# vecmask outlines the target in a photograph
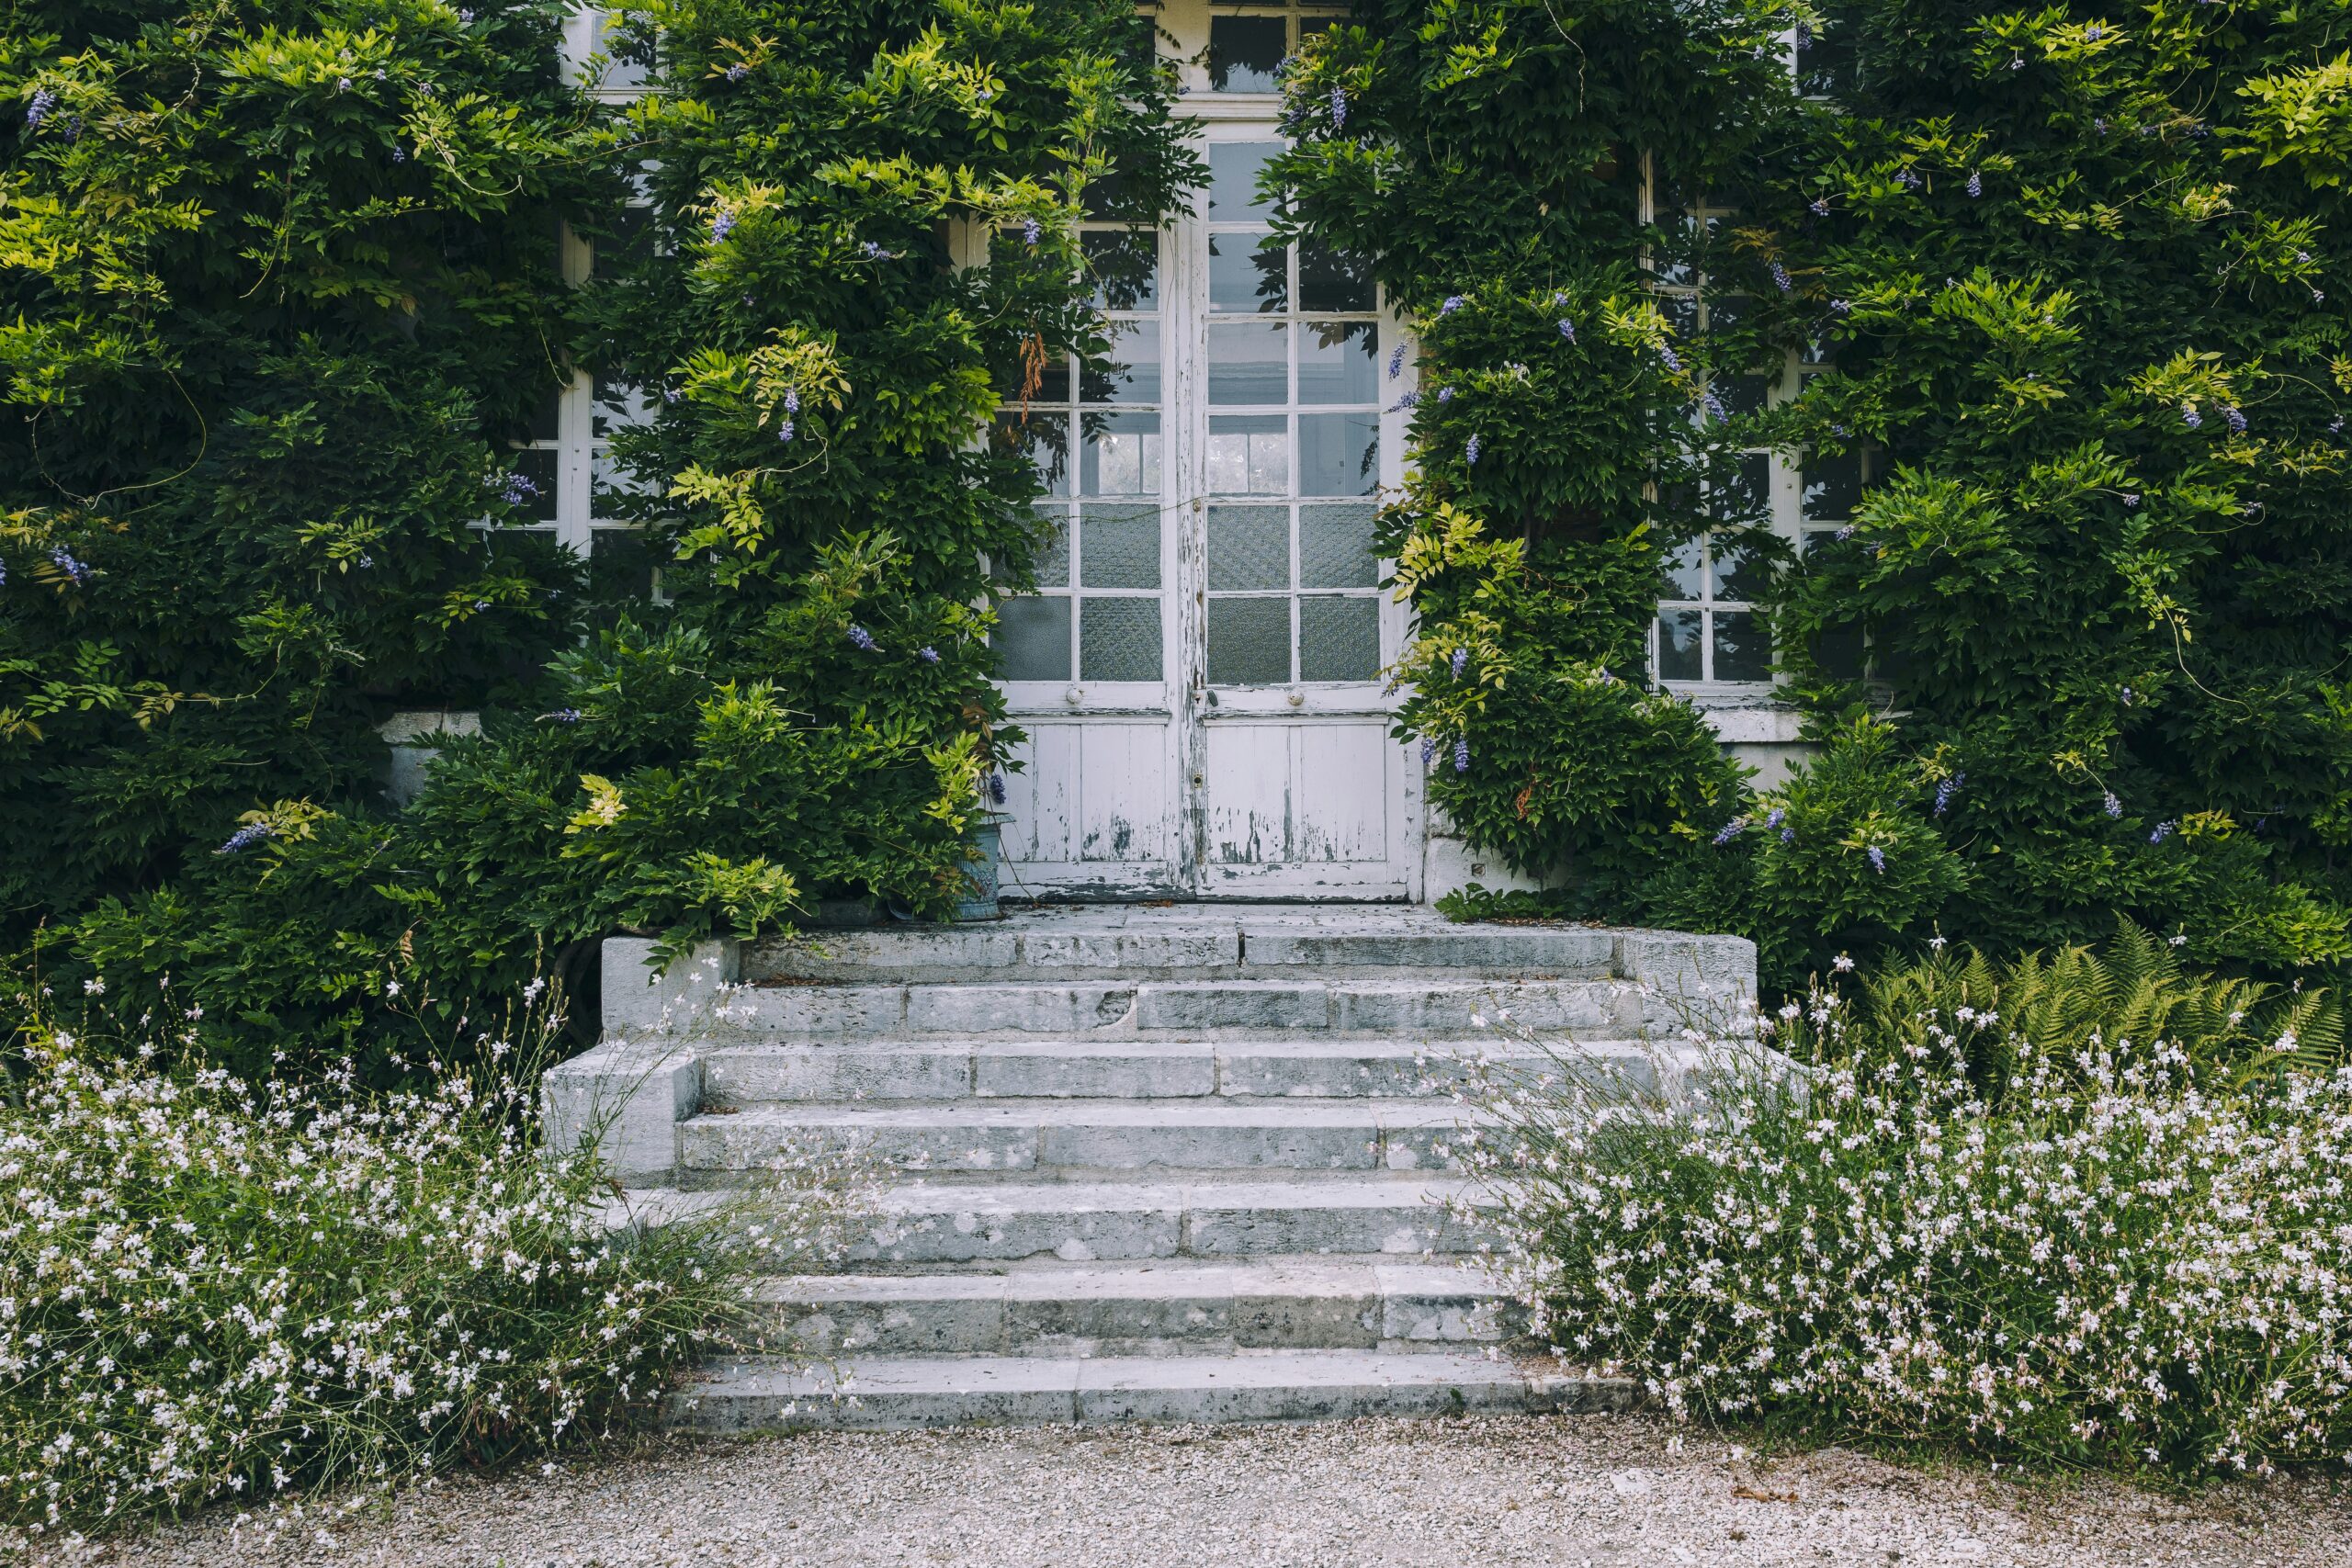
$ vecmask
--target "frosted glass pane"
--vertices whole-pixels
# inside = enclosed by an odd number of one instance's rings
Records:
[[[999,622],[991,639],[1000,679],[1016,681],[1067,681],[1070,675],[1071,601],[1067,598],[1025,596],[1005,600],[998,608]]]
[[[1209,422],[1207,468],[1208,490],[1215,494],[1286,494],[1289,490],[1288,436],[1287,419],[1280,415],[1262,416],[1213,416]]]
[[[1300,479],[1299,494],[1338,496],[1370,494],[1378,484],[1377,417],[1374,412],[1305,414],[1299,415]]]
[[[1038,470],[1043,491],[1050,496],[1069,494],[1068,428],[1069,416],[1065,413],[1033,412],[1027,415],[1010,411],[999,413],[993,431],[993,444],[999,451],[1025,457]]]
[[[1110,323],[1111,365],[1104,368],[1082,370],[1080,392],[1082,402],[1157,403],[1160,397],[1160,321],[1155,320]]]
[[[1035,507],[1039,543],[1035,558],[1035,581],[1040,587],[1067,587],[1069,581],[1069,516],[1067,504],[1046,503]]]
[[[1283,311],[1287,306],[1286,248],[1260,234],[1226,233],[1210,236],[1210,309],[1216,313],[1257,313]]]
[[[1082,680],[1158,682],[1162,677],[1161,599],[1155,596],[1130,598],[1084,598],[1080,606],[1080,668]]]
[[[1659,617],[1658,679],[1669,681],[1695,681],[1702,678],[1701,640],[1703,613],[1696,609],[1664,611]]]
[[[1083,417],[1085,438],[1082,461],[1081,493],[1091,496],[1131,496],[1158,498],[1160,489],[1161,440],[1158,414],[1091,414]]]
[[[1714,681],[1769,681],[1770,674],[1771,649],[1764,617],[1750,612],[1715,612],[1713,616]]]
[[[1298,400],[1301,404],[1372,403],[1378,396],[1378,359],[1375,324],[1369,322],[1317,322],[1303,323],[1300,335]]]
[[[1207,580],[1210,590],[1283,590],[1290,587],[1289,509],[1285,507],[1210,506],[1207,513]]]
[[[1374,540],[1376,508],[1369,504],[1308,505],[1300,510],[1300,585],[1310,588],[1372,587],[1378,582],[1378,562]]]
[[[1280,323],[1214,323],[1207,328],[1208,400],[1213,404],[1282,405],[1288,401],[1287,328]]]
[[[1206,217],[1217,221],[1246,221],[1272,217],[1274,206],[1257,193],[1257,179],[1265,164],[1283,150],[1279,141],[1215,141],[1207,146],[1210,175]]]
[[[1080,581],[1088,588],[1157,589],[1160,584],[1160,538],[1159,508],[1091,505],[1081,508]]]
[[[1302,246],[1300,256],[1301,309],[1309,311],[1372,311],[1376,305],[1371,268],[1364,260],[1310,243]]]
[[[1378,601],[1371,597],[1305,596],[1299,600],[1299,678],[1306,682],[1369,681],[1375,678],[1379,666]]]
[[[1211,685],[1237,686],[1287,683],[1291,677],[1290,600],[1285,597],[1260,598],[1211,598],[1206,608],[1206,679]]]
[[[1222,16],[1211,17],[1208,56],[1208,71],[1212,93],[1270,94],[1280,91],[1279,65],[1287,52],[1286,22],[1283,17]]]
[[[1080,239],[1087,272],[1093,284],[1092,303],[1099,309],[1117,310],[1149,310],[1157,308],[1158,234],[1148,231],[1091,231],[1082,233]]]

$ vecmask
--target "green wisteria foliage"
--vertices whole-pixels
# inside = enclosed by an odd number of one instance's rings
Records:
[[[1299,221],[1383,254],[1384,280],[1421,325],[1416,479],[1396,519],[1401,584],[1422,616],[1402,724],[1439,758],[1431,795],[1468,832],[1525,870],[1568,874],[1567,908],[1752,933],[1782,980],[1844,946],[1966,935],[2000,948],[2100,934],[2120,912],[2185,937],[2196,958],[2282,971],[2346,960],[2352,789],[2352,527],[2342,504],[2352,377],[2335,240],[2352,78],[2343,8],[2172,3],[2107,17],[2089,7],[1995,13],[1887,3],[1793,16],[1667,6],[1367,5],[1293,73]],[[1770,445],[1803,462],[1856,457],[1871,479],[1849,524],[1803,557],[1768,542],[1779,666],[1826,750],[1787,785],[1756,796],[1717,759],[1698,713],[1645,686],[1643,640],[1665,550],[1702,530],[1753,527],[1735,505],[1681,505],[1736,446]],[[1646,279],[1702,275],[1714,330],[1703,338],[1657,315]],[[1706,396],[1729,375],[1790,367],[1786,402],[1735,413]],[[1696,231],[1674,220],[1702,196],[1731,214]],[[1641,224],[1634,170],[1646,155],[1656,223]]]

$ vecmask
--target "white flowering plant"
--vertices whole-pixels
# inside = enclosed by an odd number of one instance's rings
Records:
[[[620,1429],[664,1398],[672,1374],[718,1344],[750,1345],[743,1285],[753,1272],[803,1265],[835,1252],[860,1198],[851,1156],[786,1156],[772,1183],[656,1229],[610,1224],[613,1190],[590,1152],[543,1148],[532,1129],[530,1052],[485,1037],[463,1055],[488,1065],[463,1074],[424,1064],[409,1089],[366,1093],[341,1074],[322,1082],[246,1081],[217,1069],[173,1066],[187,1042],[109,1039],[62,1026],[46,1000],[20,995],[0,1137],[0,1521],[27,1535],[83,1531],[226,1499],[280,1523],[305,1493],[361,1493],[422,1478],[452,1461],[479,1465],[549,1452]],[[555,998],[536,988],[524,1038],[545,1038]]]
[[[1943,953],[1868,981],[1835,975],[1776,1015],[1700,1032],[1707,1069],[1671,1099],[1573,1073],[1485,1073],[1477,1096],[1501,1124],[1467,1151],[1499,1208],[1495,1265],[1561,1355],[1634,1375],[1678,1416],[1761,1420],[1837,1436],[1948,1443],[2004,1459],[2202,1474],[2352,1458],[2352,1070],[2338,1063],[2342,1021],[2324,998],[2180,976],[2149,986],[2145,940],[1999,969]],[[2033,1017],[1963,999],[1972,987],[2009,988]],[[2158,998],[2152,1032],[2120,1032]],[[2074,977],[2065,998],[2049,981],[2061,966]],[[2265,1019],[2274,1032],[2249,1043],[2249,1022]]]

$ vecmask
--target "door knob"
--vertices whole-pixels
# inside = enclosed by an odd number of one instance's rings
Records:
[[[1067,689],[1064,694],[1065,701],[1069,705],[1076,706],[1082,701],[1083,694],[1081,687],[1072,685]]]
[[[1295,707],[1303,705],[1304,700],[1304,693],[1294,689],[1287,694],[1287,700],[1289,705]]]

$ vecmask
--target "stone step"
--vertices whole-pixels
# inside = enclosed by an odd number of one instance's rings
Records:
[[[1453,1164],[1464,1127],[1482,1120],[1469,1109],[1442,1100],[1359,1100],[1200,1104],[1182,1101],[1025,1100],[885,1106],[771,1105],[693,1117],[679,1127],[681,1179],[756,1172],[786,1148],[812,1145],[861,1147],[891,1167],[929,1171],[1141,1170],[1145,1169],[1326,1171],[1443,1169]]]
[[[851,1262],[911,1265],[1057,1257],[1071,1261],[1186,1258],[1226,1258],[1272,1254],[1381,1255],[1402,1258],[1471,1251],[1492,1236],[1451,1216],[1440,1204],[1472,1195],[1464,1179],[1378,1172],[1345,1177],[1300,1177],[1276,1181],[1203,1179],[1105,1182],[926,1180],[884,1190],[874,1219],[850,1250]]]
[[[747,1035],[800,1040],[1012,1035],[1025,1038],[1119,1035],[1198,1038],[1205,1033],[1302,1031],[1389,1037],[1457,1039],[1472,1030],[1474,1019],[1506,1011],[1530,1030],[1623,1037],[1643,1032],[1643,998],[1620,982],[1599,980],[1407,980],[1300,979],[988,984],[760,984],[733,994],[710,1018],[714,1039]]]
[[[956,926],[903,925],[816,933],[757,944],[743,956],[744,979],[936,982],[1102,977],[1268,978],[1354,969],[1383,973],[1450,972],[1491,977],[1609,978],[1621,973],[1620,931],[1577,926],[1457,925],[1427,909],[1264,910],[1242,913],[1193,904],[1157,909],[1069,908],[1024,911],[1001,923]]]
[[[675,1394],[669,1425],[707,1433],[735,1433],[774,1427],[886,1428],[967,1425],[1238,1422],[1545,1410],[1623,1410],[1635,1405],[1639,1393],[1630,1380],[1562,1376],[1546,1360],[1522,1364],[1473,1353],[1390,1354],[1356,1348],[1139,1358],[918,1357],[855,1359],[836,1372],[803,1371],[761,1361],[717,1365]]]
[[[760,1281],[752,1298],[803,1354],[820,1357],[936,1354],[1083,1355],[1222,1354],[1243,1348],[1430,1348],[1500,1341],[1520,1316],[1495,1284],[1471,1267],[1377,1259],[1272,1256],[1234,1262],[1171,1260],[1097,1264],[1023,1264],[984,1273],[797,1276]]]
[[[849,1041],[815,1044],[763,1043],[714,1047],[701,1056],[703,1103],[736,1107],[769,1102],[933,1101],[974,1099],[1388,1098],[1448,1094],[1464,1079],[1474,1060],[1492,1059],[1527,1072],[1590,1072],[1596,1080],[1657,1087],[1656,1057],[1672,1061],[1673,1051],[1635,1041],[1580,1041],[1532,1048],[1500,1039],[1419,1042],[1309,1036],[1187,1042],[1163,1039],[1046,1041]]]

